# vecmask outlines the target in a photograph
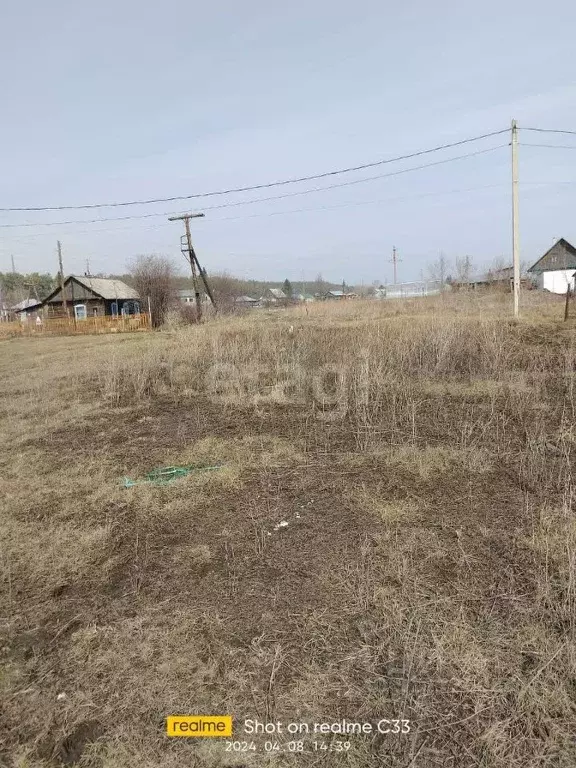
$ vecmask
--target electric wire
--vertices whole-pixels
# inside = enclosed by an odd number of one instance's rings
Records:
[[[507,146],[507,144],[502,144],[473,152],[384,174],[380,174],[305,190],[243,201],[238,201],[203,207],[202,211],[216,210],[260,203],[317,193],[333,189],[346,187],[381,179],[393,177],[420,170],[445,164],[456,161],[489,153]],[[189,213],[189,211],[165,211],[145,214],[139,214],[117,217],[101,217],[94,219],[88,219],[46,222],[33,222],[0,224],[0,229],[61,226],[72,224],[85,224],[144,219],[158,217],[165,217],[175,214]]]
[[[549,144],[533,143],[519,142],[519,146],[538,147],[556,149],[565,149],[572,150],[576,149],[576,145],[555,145]]]
[[[571,135],[576,135],[576,130],[551,129],[528,127],[519,126],[520,130],[543,133],[551,133]]]
[[[487,133],[392,158],[388,158],[363,164],[316,174],[270,182],[180,196],[150,199],[76,205],[40,206],[12,207],[0,207],[1,212],[32,212],[66,210],[74,210],[157,204],[155,203],[203,198],[257,190],[320,179],[342,174],[349,173],[413,158],[474,142],[509,132],[508,128]]]

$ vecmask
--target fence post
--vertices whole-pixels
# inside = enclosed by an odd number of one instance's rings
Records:
[[[569,318],[569,303],[571,291],[570,285],[568,285],[566,295],[565,307],[564,312],[564,321],[567,321]]]
[[[147,297],[148,307],[148,315],[149,327],[152,328],[152,320],[151,307],[151,303],[150,296]]]

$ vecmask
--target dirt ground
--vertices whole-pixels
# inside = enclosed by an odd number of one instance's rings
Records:
[[[204,326],[133,335],[8,340],[1,347],[2,499],[0,570],[0,764],[15,768],[79,765],[85,768],[174,768],[181,766],[331,766],[568,768],[576,764],[576,528],[571,480],[574,463],[574,327],[556,323],[557,306],[536,305],[518,325],[508,322],[505,305],[413,303],[400,309],[355,307],[223,319]],[[243,721],[376,723],[384,718],[410,721],[407,734],[246,736]],[[168,739],[164,733],[167,714],[232,714],[235,741],[248,744],[236,752],[221,739]],[[193,464],[222,466],[162,485],[122,486],[125,476],[137,480],[156,467]]]

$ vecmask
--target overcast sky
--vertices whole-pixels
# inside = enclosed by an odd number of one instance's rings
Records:
[[[172,197],[274,181],[367,163],[506,128],[514,117],[522,126],[576,130],[576,69],[573,40],[576,5],[565,0],[548,6],[538,2],[407,2],[403,4],[341,0],[210,2],[106,0],[88,4],[61,0],[46,2],[4,3],[0,28],[0,207],[55,206]],[[194,210],[203,204],[207,217],[192,224],[199,259],[209,271],[226,271],[249,278],[311,280],[321,271],[326,279],[353,283],[392,280],[391,249],[398,247],[400,279],[416,279],[441,250],[450,258],[469,254],[478,266],[511,253],[510,136],[506,134],[417,159],[312,182],[196,201],[78,211],[0,214],[0,224],[39,223]],[[155,252],[172,255],[186,268],[179,251],[180,225],[160,216],[139,220],[0,229],[0,271],[9,271],[11,254],[19,271],[56,271],[56,239],[63,242],[66,272],[84,272],[89,258],[91,271],[121,272],[134,254]],[[531,263],[561,235],[576,242],[576,150],[520,146],[521,258]],[[494,147],[494,151],[394,176],[266,202],[209,210],[211,206],[291,193],[392,172]],[[521,143],[576,146],[576,136],[524,132]]]

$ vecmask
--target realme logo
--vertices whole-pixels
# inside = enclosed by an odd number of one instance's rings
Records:
[[[228,737],[232,736],[232,716],[176,715],[166,717],[166,732],[169,737]]]

